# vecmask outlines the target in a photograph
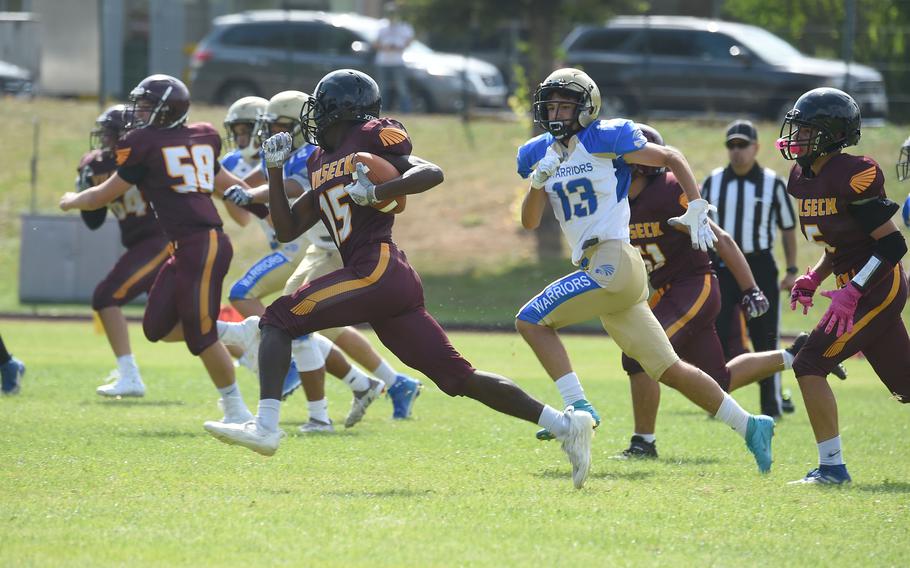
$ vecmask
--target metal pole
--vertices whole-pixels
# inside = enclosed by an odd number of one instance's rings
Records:
[[[852,89],[851,70],[851,66],[853,59],[853,44],[855,35],[856,21],[856,4],[855,0],[846,0],[845,5],[845,17],[843,33],[842,56],[846,64],[846,72],[844,90],[848,91]]]
[[[97,22],[98,24],[99,68],[100,66],[98,96],[99,112],[104,110],[106,102],[106,64],[104,35],[104,0],[98,0],[97,4],[98,14]]]
[[[40,125],[37,116],[33,116],[32,122],[33,128],[33,141],[32,154],[30,162],[30,189],[31,193],[30,214],[36,214],[37,210],[37,167],[38,155],[39,129]]]

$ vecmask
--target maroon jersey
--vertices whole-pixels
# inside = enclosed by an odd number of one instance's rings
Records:
[[[198,123],[167,129],[149,127],[129,131],[118,143],[116,154],[118,173],[123,179],[137,186],[146,200],[151,204],[166,235],[173,240],[198,232],[221,227],[222,222],[211,199],[215,175],[221,169],[217,159],[221,149],[221,137],[209,123]]]
[[[788,193],[797,199],[797,211],[802,231],[807,240],[826,248],[831,257],[838,285],[843,285],[865,264],[873,253],[874,239],[865,232],[848,211],[848,204],[857,201],[885,197],[884,176],[878,164],[871,158],[846,154],[837,154],[831,158],[816,177],[805,177],[800,165],[794,165],[791,171],[787,188]]]
[[[690,235],[676,229],[667,223],[668,218],[682,215],[686,210],[688,203],[684,191],[672,173],[667,172],[652,178],[641,193],[634,200],[630,200],[630,236],[631,244],[639,248],[647,268],[651,285],[655,290],[660,289],[673,280],[681,277],[711,273],[710,261],[707,253],[692,248]]]
[[[146,239],[153,236],[157,237],[162,233],[153,212],[138,189],[134,185],[124,194],[110,202],[107,207],[113,214],[118,221],[121,234],[121,241],[124,247],[129,248]],[[92,150],[81,158],[78,173],[81,187],[90,187],[100,184],[114,173],[117,169],[116,163],[113,157],[99,150]]]
[[[333,237],[347,266],[360,250],[369,249],[369,245],[381,243],[392,243],[391,233],[395,215],[386,214],[368,206],[355,205],[343,188],[353,181],[351,174],[355,171],[353,157],[356,152],[366,152],[378,155],[410,155],[412,148],[411,141],[403,125],[394,119],[382,118],[363,123],[351,130],[338,148],[330,153],[319,147],[310,155],[307,164],[313,190],[304,195],[320,212],[321,219]]]

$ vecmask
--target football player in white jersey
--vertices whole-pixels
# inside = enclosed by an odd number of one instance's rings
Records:
[[[641,254],[629,243],[630,210],[627,195],[631,179],[631,164],[665,167],[674,173],[685,191],[689,204],[685,215],[672,219],[670,223],[688,226],[693,246],[706,251],[717,240],[706,219],[710,206],[700,195],[696,180],[683,154],[672,148],[648,143],[637,125],[626,119],[598,120],[601,98],[597,85],[581,70],[568,68],[555,71],[536,89],[534,100],[534,121],[547,132],[524,143],[518,150],[518,174],[531,181],[522,206],[522,225],[529,230],[538,227],[548,199],[572,251],[572,262],[580,269],[552,283],[520,309],[515,325],[557,386],[567,405],[590,412],[598,424],[600,420],[587,398],[555,330],[596,316],[624,353],[637,360],[650,376],[679,391],[690,400],[738,432],[744,438],[761,472],[769,471],[772,463],[771,442],[775,423],[770,417],[749,415],[708,374],[680,360],[647,303],[648,294],[647,273]],[[538,431],[538,439],[553,439],[548,431]]]
[[[420,382],[398,373],[376,353],[363,336],[353,328],[341,328],[316,334],[310,339],[299,339],[294,341],[294,365],[300,374],[308,401],[310,420],[300,428],[305,432],[328,432],[334,429],[328,414],[324,388],[323,365],[333,375],[341,379],[355,393],[351,411],[344,422],[348,428],[361,419],[367,408],[387,387],[394,404],[393,418],[408,418],[420,387]],[[322,224],[318,224],[290,243],[279,243],[270,225],[264,225],[273,252],[259,260],[231,289],[229,296],[232,304],[245,316],[259,316],[265,311],[260,299],[281,289],[286,296],[308,281],[341,267],[341,258],[331,236]],[[273,96],[259,114],[256,138],[260,141],[279,132],[290,132],[293,136],[295,151],[283,166],[285,188],[289,197],[296,198],[311,188],[306,163],[315,147],[303,141],[299,115],[308,96],[300,91],[284,91]],[[248,185],[261,188],[247,192],[238,187],[225,198],[242,206],[252,203],[267,203],[268,189],[265,165],[259,165],[243,179]],[[381,379],[377,381],[348,361],[340,351],[333,348],[333,341]],[[285,394],[292,388],[293,368],[285,385]]]

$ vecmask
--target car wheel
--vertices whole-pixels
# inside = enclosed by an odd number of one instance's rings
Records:
[[[239,81],[232,81],[223,85],[218,91],[216,98],[217,103],[223,105],[228,105],[245,96],[261,96],[255,86],[249,82]]]

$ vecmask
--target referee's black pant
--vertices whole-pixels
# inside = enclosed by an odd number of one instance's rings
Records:
[[[757,284],[769,301],[770,307],[767,313],[760,317],[747,322],[748,332],[755,352],[765,351],[778,349],[779,339],[780,295],[777,266],[770,251],[761,251],[745,255]],[[715,258],[715,268],[719,282],[721,294],[721,310],[715,325],[727,359],[731,359],[730,355],[734,350],[729,340],[732,326],[734,322],[734,310],[739,309],[742,293],[732,274],[726,266]],[[776,417],[781,415],[782,408],[780,372],[759,381],[760,391],[761,413]]]

